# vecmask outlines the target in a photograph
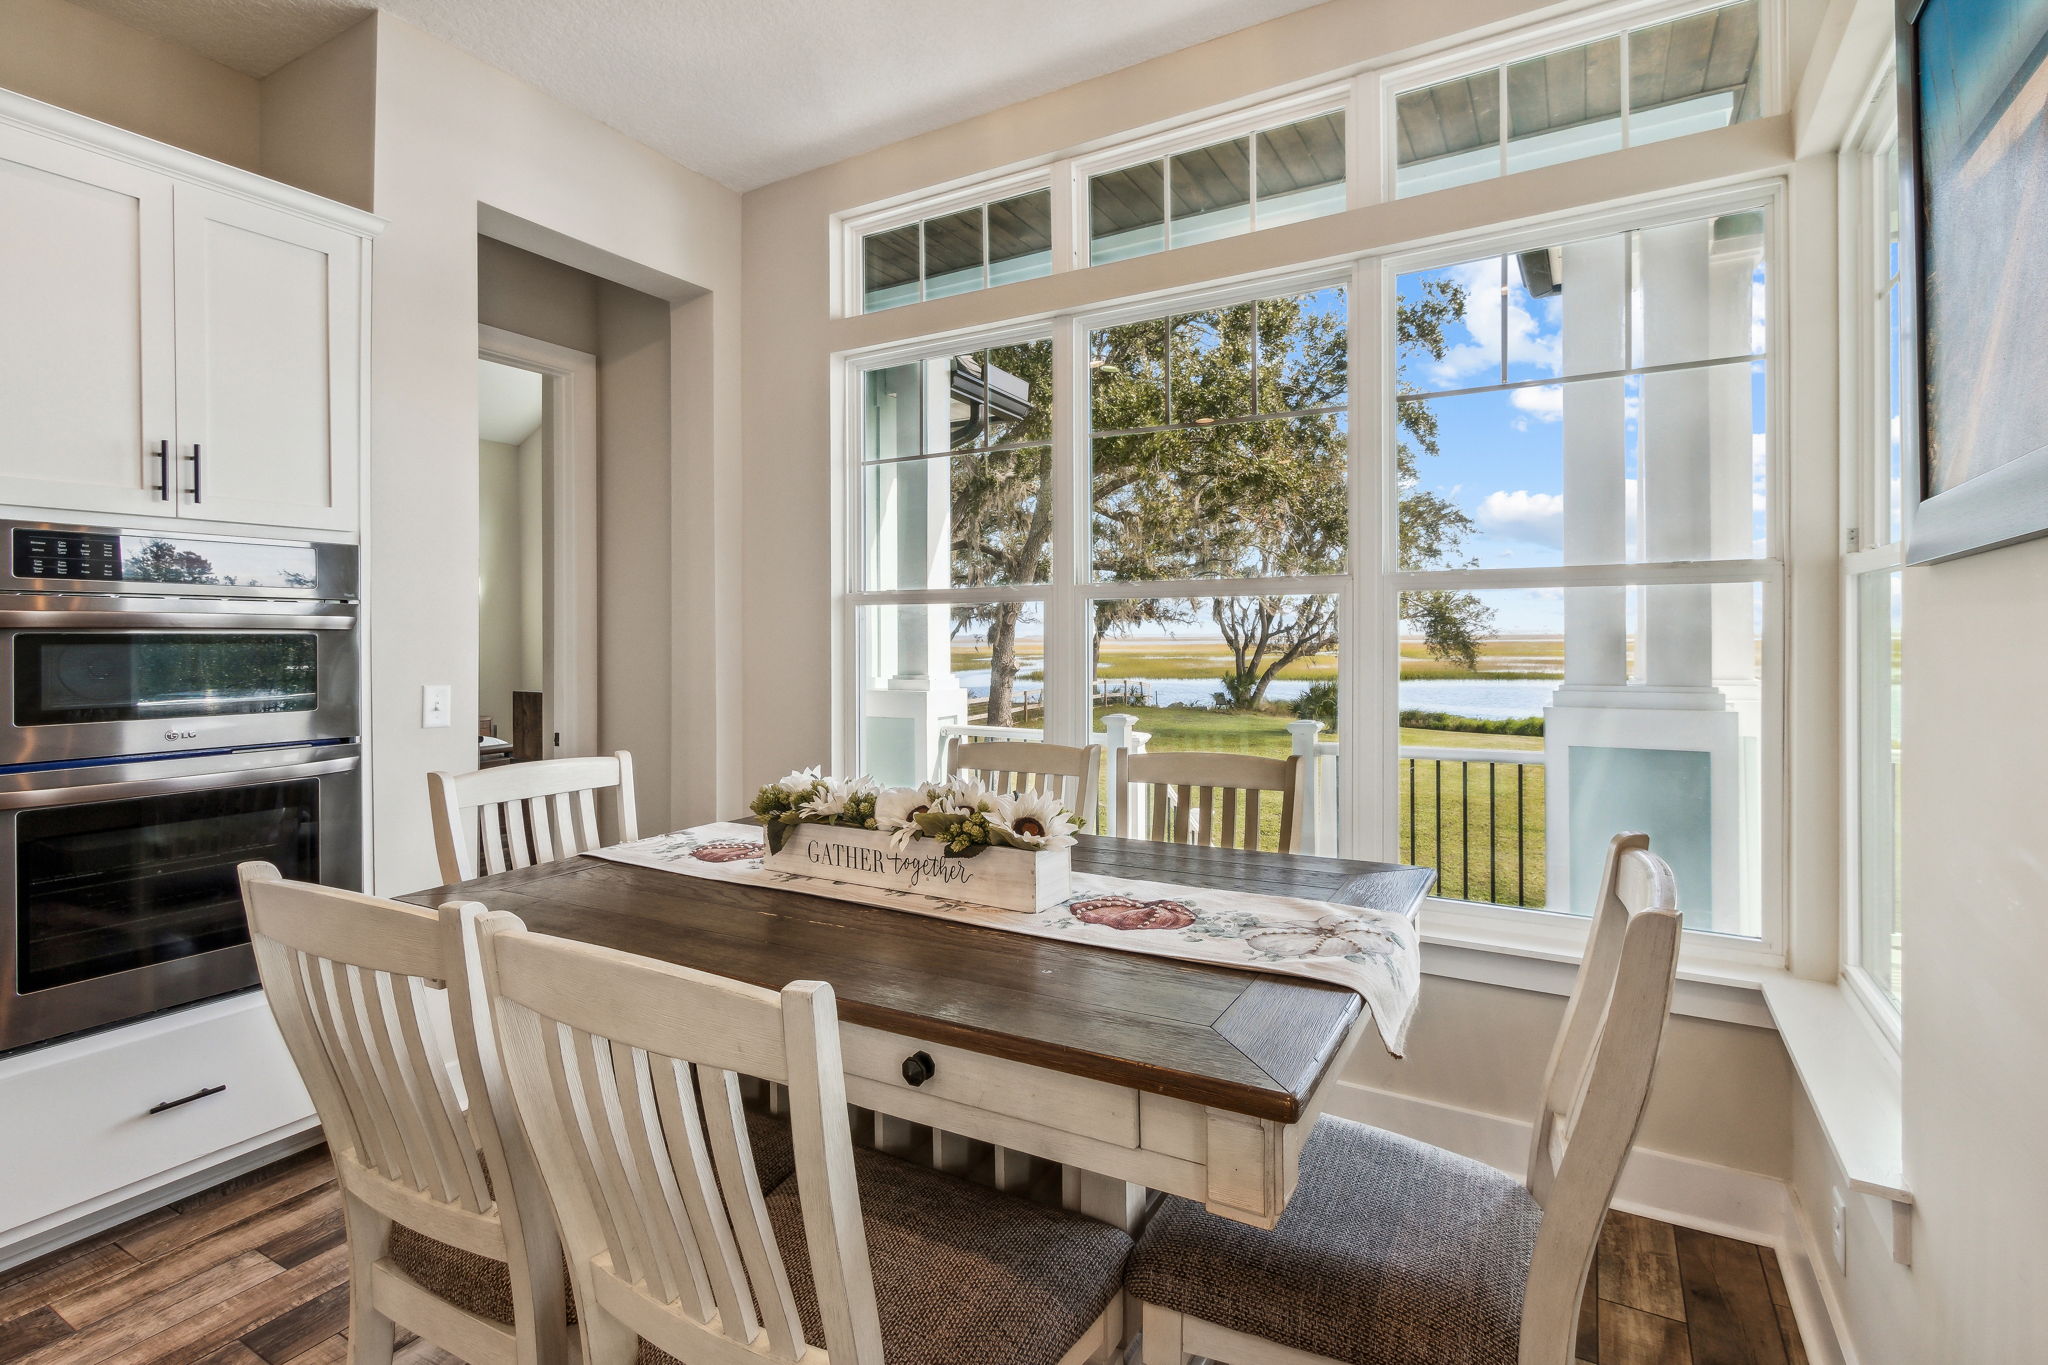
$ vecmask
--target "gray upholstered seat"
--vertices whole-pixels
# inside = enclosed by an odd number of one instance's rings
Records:
[[[1182,1198],[1167,1199],[1140,1238],[1125,1284],[1140,1300],[1234,1330],[1355,1365],[1512,1365],[1517,1358],[1522,1300],[1542,1211],[1520,1182],[1494,1168],[1400,1136],[1346,1121],[1324,1117],[1303,1146],[1298,1185],[1277,1226],[1268,1232],[1211,1214]]]
[[[514,1322],[510,1277],[505,1263],[434,1240],[402,1224],[393,1224],[387,1254],[388,1259],[421,1286],[463,1310],[507,1324]],[[771,1190],[788,1179],[796,1169],[791,1133],[785,1120],[748,1111],[747,1120],[757,1173],[763,1190]],[[569,1298],[569,1322],[576,1321],[573,1294]]]
[[[1117,1290],[1132,1241],[1121,1231],[1099,1221],[1030,1202],[869,1150],[856,1149],[855,1160],[886,1360],[898,1365],[1054,1365],[1104,1311]],[[808,1341],[821,1346],[824,1341],[796,1180],[789,1181],[768,1195],[766,1202]],[[673,1357],[643,1343],[639,1365],[677,1365]]]

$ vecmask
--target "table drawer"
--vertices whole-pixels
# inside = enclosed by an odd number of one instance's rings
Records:
[[[0,1184],[0,1230],[13,1229],[95,1200],[307,1118],[313,1107],[260,993],[199,1006],[0,1061],[0,1147],[10,1176]],[[225,1090],[155,1113],[149,1110],[218,1085]]]
[[[1128,1088],[856,1025],[843,1024],[841,1031],[844,1065],[850,1074],[885,1085],[907,1097],[922,1096],[1014,1119],[1018,1119],[1124,1147],[1138,1146],[1138,1093]],[[904,1073],[905,1062],[919,1052],[931,1058],[931,1075],[920,1084],[913,1086]],[[907,1108],[902,1117],[917,1119]]]

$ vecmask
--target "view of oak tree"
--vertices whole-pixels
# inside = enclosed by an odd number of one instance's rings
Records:
[[[1093,565],[1098,580],[1130,583],[1225,578],[1302,577],[1343,571],[1347,546],[1347,316],[1343,289],[1330,290],[1103,328],[1090,338]],[[952,387],[952,450],[972,453],[952,460],[952,570],[958,587],[1043,582],[1049,575],[1053,515],[1050,496],[1051,343],[1038,341],[960,357],[927,370],[927,384],[945,372]],[[1338,647],[1336,598],[1326,594],[1100,599],[1095,605],[1094,640],[1149,625],[1211,624],[1230,654],[1216,704],[1226,710],[1258,710],[1282,669]],[[1449,500],[1420,488],[1420,456],[1438,453],[1435,419],[1424,403],[1403,400],[1398,406],[1399,560],[1404,569],[1454,566],[1471,520]],[[1471,667],[1492,615],[1470,592],[1406,594],[1403,615],[1437,657]],[[991,656],[987,724],[1012,723],[1022,604],[955,608],[953,628],[985,634]],[[1444,356],[1444,326],[1463,312],[1464,292],[1450,281],[1434,281],[1397,315],[1402,354]]]

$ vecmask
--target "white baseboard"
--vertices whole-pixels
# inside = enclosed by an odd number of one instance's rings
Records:
[[[73,1208],[14,1230],[0,1250],[0,1272],[113,1228],[136,1217],[201,1192],[320,1142],[323,1136],[316,1120],[309,1118],[282,1130],[274,1131],[123,1190],[116,1191],[79,1208]]]
[[[1681,1225],[1772,1247],[1777,1252],[1807,1354],[1813,1365],[1857,1365],[1843,1319],[1818,1259],[1822,1254],[1811,1225],[1785,1181],[1639,1146],[1632,1153],[1614,1201],[1617,1208]],[[1327,1112],[1436,1145],[1518,1175],[1526,1169],[1530,1131],[1529,1122],[1341,1081]]]

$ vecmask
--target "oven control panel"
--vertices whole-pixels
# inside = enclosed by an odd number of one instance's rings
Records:
[[[115,534],[33,531],[16,528],[13,539],[12,567],[15,578],[119,581],[122,577],[119,536]]]

